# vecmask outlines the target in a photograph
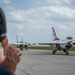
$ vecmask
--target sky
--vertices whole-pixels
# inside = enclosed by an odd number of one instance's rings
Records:
[[[18,40],[21,41],[23,36],[23,38],[24,42],[33,43],[37,43],[42,42],[42,43],[46,42],[47,43],[51,42],[53,37],[52,36],[52,32],[51,27],[54,27],[57,35],[61,40],[66,38],[68,36],[72,36],[75,40],[75,0],[0,0],[0,6],[3,10],[5,14],[6,18],[7,26],[7,34],[9,42],[10,43],[16,43],[16,36],[18,36]]]

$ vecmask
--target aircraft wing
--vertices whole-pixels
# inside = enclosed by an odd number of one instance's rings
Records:
[[[15,45],[19,45],[21,43],[10,43],[8,44]]]
[[[40,45],[51,45],[62,44],[68,44],[65,42],[52,42],[50,43],[37,43]]]
[[[15,46],[19,46],[20,44],[24,45],[24,43],[8,43]]]

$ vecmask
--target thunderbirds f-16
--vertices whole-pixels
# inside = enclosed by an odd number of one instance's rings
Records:
[[[18,49],[19,47],[21,51],[22,50],[25,48],[27,50],[28,49],[28,45],[26,41],[24,44],[23,36],[21,41],[18,40],[18,36],[16,34],[16,43],[11,43],[9,44],[15,45]]]
[[[61,51],[61,50],[67,54],[68,56],[69,54],[68,49],[70,49],[74,44],[75,46],[75,40],[70,36],[63,40],[61,40],[57,37],[54,27],[52,27],[53,40],[52,42],[48,43],[37,43],[40,45],[52,45],[53,49],[53,54],[55,54],[57,50]]]

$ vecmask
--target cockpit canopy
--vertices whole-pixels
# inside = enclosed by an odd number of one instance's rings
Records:
[[[68,37],[65,38],[67,39],[73,39],[72,36],[68,36]]]

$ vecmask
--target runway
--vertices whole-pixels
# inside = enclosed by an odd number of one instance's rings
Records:
[[[52,51],[46,50],[25,50],[21,52],[23,53],[23,55],[21,61],[18,65],[16,72],[16,75],[75,75],[75,52],[71,51],[70,50],[70,54],[68,57],[65,53],[61,52],[57,52],[55,56],[54,54],[53,56]]]
[[[18,64],[16,72],[16,75],[75,75],[75,52],[73,51],[69,51],[70,55],[68,56],[63,52],[56,52],[55,56],[54,54],[53,56],[52,51],[46,50],[25,50],[21,51],[23,55],[22,54],[21,60],[22,61]],[[2,49],[0,49],[1,54],[2,53]]]

